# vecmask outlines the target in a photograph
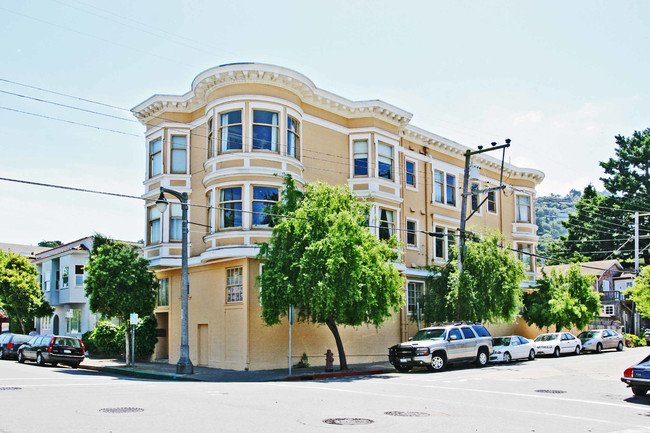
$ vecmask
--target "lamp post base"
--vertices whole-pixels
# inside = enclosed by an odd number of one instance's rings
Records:
[[[186,360],[180,359],[176,365],[176,374],[193,374],[193,365],[189,359]]]

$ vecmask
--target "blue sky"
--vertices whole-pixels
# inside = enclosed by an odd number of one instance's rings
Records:
[[[507,158],[515,164],[545,171],[546,179],[538,189],[539,194],[564,193],[599,181],[602,171],[597,163],[614,156],[614,136],[649,128],[650,58],[650,1],[556,1],[534,2],[508,1],[265,1],[228,2],[214,1],[150,1],[32,0],[28,2],[6,1],[0,5],[0,91],[40,98],[129,119],[117,120],[0,92],[0,176],[140,196],[145,166],[144,128],[126,111],[156,93],[183,94],[201,71],[220,64],[244,61],[264,62],[291,68],[307,76],[319,87],[353,100],[380,99],[413,113],[412,124],[471,147],[513,139]],[[142,240],[145,224],[141,201],[79,193],[0,181],[0,242],[33,244],[45,239],[67,242],[98,232],[124,240]],[[10,83],[26,84],[123,108],[107,108]],[[122,131],[123,135],[7,110],[22,111]]]

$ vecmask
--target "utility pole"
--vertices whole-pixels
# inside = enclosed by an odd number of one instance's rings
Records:
[[[459,230],[458,265],[458,270],[459,276],[462,272],[465,253],[466,233],[465,229],[467,220],[474,214],[487,199],[487,194],[485,198],[470,215],[466,218],[467,210],[467,197],[471,195],[504,189],[506,187],[502,184],[503,178],[503,168],[506,148],[510,147],[511,139],[506,139],[504,145],[497,146],[495,141],[491,143],[492,147],[483,149],[483,146],[478,146],[478,151],[472,151],[468,149],[465,153],[465,165],[463,179],[463,192],[461,198],[461,210]],[[503,148],[503,153],[501,170],[500,187],[489,188],[479,191],[468,192],[469,179],[470,175],[471,156]],[[456,316],[457,321],[461,321],[460,312],[461,297],[459,292],[457,301]]]

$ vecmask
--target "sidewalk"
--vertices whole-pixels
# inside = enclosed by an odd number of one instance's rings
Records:
[[[135,368],[127,367],[123,361],[115,359],[104,359],[86,358],[78,368],[97,371],[109,374],[113,374],[146,379],[187,381],[216,382],[253,382],[314,380],[341,377],[360,376],[389,373],[394,371],[393,366],[387,361],[383,362],[356,364],[349,364],[348,371],[340,371],[326,372],[324,366],[297,369],[293,367],[291,377],[288,373],[288,368],[284,369],[253,371],[243,371],[194,366],[194,375],[176,374],[176,364],[158,363],[136,363]]]

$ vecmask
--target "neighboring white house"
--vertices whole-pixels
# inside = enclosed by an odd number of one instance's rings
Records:
[[[88,261],[94,238],[90,236],[35,254],[33,264],[38,268],[41,287],[45,298],[55,310],[51,317],[36,319],[35,325],[40,334],[47,334],[81,336],[84,332],[94,329],[97,321],[96,316],[90,310],[84,287],[85,272],[84,268]]]

